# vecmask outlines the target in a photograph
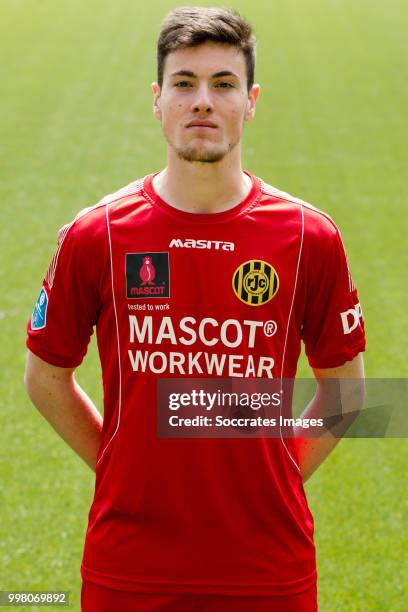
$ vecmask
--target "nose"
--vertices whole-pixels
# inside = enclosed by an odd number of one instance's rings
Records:
[[[202,84],[197,90],[197,94],[194,99],[191,110],[196,114],[201,114],[199,113],[207,114],[211,113],[213,109],[213,105],[210,94],[207,84]]]

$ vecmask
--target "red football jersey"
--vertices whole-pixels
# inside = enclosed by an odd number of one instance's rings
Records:
[[[293,439],[169,439],[156,436],[156,384],[158,378],[294,378],[302,340],[312,367],[331,368],[352,359],[365,348],[363,320],[339,231],[328,216],[308,204],[279,191],[252,176],[252,188],[247,198],[231,210],[212,214],[196,214],[180,211],[162,201],[154,191],[152,174],[103,199],[99,204],[83,211],[60,232],[58,248],[48,271],[28,329],[27,348],[49,363],[66,368],[80,365],[95,325],[103,374],[104,422],[97,464],[95,494],[89,517],[82,568],[82,577],[110,588],[169,593],[178,592],[259,595],[294,593],[309,587],[316,579],[313,520],[307,505]]]

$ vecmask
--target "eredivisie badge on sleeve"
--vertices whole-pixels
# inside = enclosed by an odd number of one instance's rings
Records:
[[[37,301],[34,308],[31,319],[31,330],[39,330],[45,328],[46,324],[46,319],[48,303],[48,296],[46,291],[44,287],[42,287]]]
[[[244,303],[253,306],[257,306],[265,304],[271,300],[277,293],[279,286],[279,280],[276,270],[268,263],[261,260],[249,260],[240,265],[235,271],[232,280],[232,284],[235,295]]]
[[[126,253],[126,290],[128,298],[165,298],[170,296],[169,252],[149,252],[147,253]]]

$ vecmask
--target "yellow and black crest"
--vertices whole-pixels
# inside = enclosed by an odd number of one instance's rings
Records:
[[[274,268],[266,262],[261,260],[249,260],[238,267],[234,273],[232,283],[234,292],[239,299],[246,304],[256,306],[265,304],[275,296],[279,287],[279,278]]]

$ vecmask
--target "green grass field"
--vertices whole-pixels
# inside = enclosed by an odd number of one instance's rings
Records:
[[[43,274],[54,249],[57,229],[71,219],[77,211],[138,177],[163,166],[165,151],[159,127],[151,116],[150,82],[155,79],[155,42],[160,20],[177,3],[153,0],[147,5],[128,0],[53,0],[2,0],[0,4],[0,63],[2,69],[0,105],[1,243],[2,248],[0,325],[1,337],[0,589],[71,590],[71,609],[79,610],[79,569],[88,510],[93,492],[93,475],[60,441],[30,404],[23,389],[25,325],[38,294]],[[406,293],[407,254],[403,247],[407,234],[407,121],[408,95],[406,38],[408,5],[404,0],[260,0],[233,3],[253,22],[259,38],[257,80],[264,86],[255,122],[246,129],[244,166],[278,187],[306,199],[331,214],[341,228],[365,314],[368,343],[366,367],[368,377],[407,377],[406,347],[408,316]],[[408,440],[345,440],[307,484],[308,499],[315,517],[321,611],[403,611],[408,609],[406,546]],[[94,345],[78,373],[79,381],[101,407],[99,367]],[[299,373],[309,372],[303,358]]]

